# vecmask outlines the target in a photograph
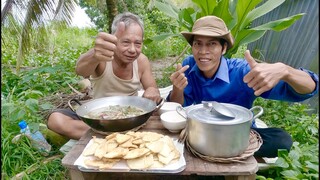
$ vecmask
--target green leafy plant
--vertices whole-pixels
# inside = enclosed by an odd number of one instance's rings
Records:
[[[67,171],[61,164],[61,155],[55,150],[51,152],[51,157],[47,158],[42,156],[36,149],[32,148],[30,140],[23,135],[20,139],[13,143],[12,141],[13,133],[6,130],[1,132],[1,146],[2,150],[1,154],[2,166],[2,179],[68,179]],[[59,154],[57,155],[52,155],[53,154]],[[54,169],[54,171],[51,170]]]
[[[170,38],[166,39],[163,41],[156,41],[148,42],[148,39],[157,35],[169,32],[174,32],[176,28],[177,27],[170,24],[174,24],[174,20],[164,15],[165,14],[157,9],[153,8],[153,9],[150,13],[146,13],[146,16],[144,21],[145,31],[144,37],[147,41],[144,41],[143,52],[148,58],[152,60],[152,59],[163,58],[170,56],[175,56],[180,52],[181,52],[186,45],[187,43],[182,39],[176,39]]]
[[[280,169],[280,174],[286,179],[318,179],[319,177],[319,166],[318,159],[314,159],[314,154],[318,154],[318,149],[319,147],[317,145],[313,146],[301,146],[301,149],[298,145],[300,144],[298,142],[294,142],[292,150],[288,153],[287,151],[279,151],[278,155],[279,159],[275,162],[275,166],[284,168],[285,169]]]
[[[274,165],[268,169],[263,171],[259,171],[257,179],[266,179],[265,177],[277,179],[310,179],[308,180],[318,179],[319,169],[318,171],[319,163],[319,123],[319,119],[317,114],[312,113],[312,109],[308,105],[299,103],[292,103],[269,100],[265,100],[259,97],[253,104],[261,106],[264,108],[264,113],[260,118],[270,127],[277,127],[282,128],[288,132],[291,135],[294,142],[290,152],[283,150],[278,150],[278,158]]]
[[[158,0],[154,0],[154,6],[167,15],[177,20],[176,26],[177,25],[183,30],[192,31],[192,27],[195,21],[201,17],[208,15],[214,15],[223,19],[234,37],[235,41],[234,46],[228,50],[225,56],[230,57],[235,54],[240,46],[253,42],[261,38],[267,30],[280,31],[285,30],[304,15],[304,13],[298,14],[266,23],[256,27],[251,27],[251,23],[256,19],[266,14],[281,5],[286,0],[269,0],[262,2],[262,0],[240,0],[236,1],[228,0],[221,1],[215,0],[191,0],[198,8],[189,7],[180,9],[169,1],[162,2]],[[183,37],[179,34],[175,33],[166,33],[151,38],[145,41],[148,43],[152,41],[161,41],[169,37],[176,37],[174,36]]]
[[[319,178],[319,162],[318,158],[315,158],[315,154],[319,154],[319,146],[315,144],[311,145],[305,145],[301,146],[298,142],[294,142],[292,148],[289,153],[285,150],[279,150],[278,154],[278,158],[275,163],[275,164],[271,166],[268,170],[260,171],[257,173],[259,174],[257,179],[266,179],[264,176],[269,177],[268,179],[272,179],[270,177],[274,177],[276,179],[285,179],[296,180],[305,179],[314,180]]]

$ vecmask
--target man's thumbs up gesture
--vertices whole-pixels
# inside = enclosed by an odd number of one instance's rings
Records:
[[[97,37],[95,41],[94,52],[94,57],[99,61],[111,61],[113,60],[114,52],[115,51],[119,36],[120,38],[121,36],[125,30],[125,26],[124,22],[120,22],[118,25],[117,30],[115,33],[116,34],[109,34],[105,32],[99,32]]]
[[[264,63],[257,63],[251,55],[249,50],[246,50],[244,55],[251,69],[249,73],[245,76],[243,80],[250,87],[256,92],[253,93],[257,96],[258,96],[274,87],[277,83],[287,75],[289,74],[288,70],[286,65],[282,63],[276,63],[272,64]]]

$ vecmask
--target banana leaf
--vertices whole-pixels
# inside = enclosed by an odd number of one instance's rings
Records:
[[[288,28],[303,16],[306,13],[301,13],[299,14],[285,18],[274,21],[269,22],[259,26],[250,29],[255,30],[269,30],[280,31],[284,30]]]
[[[249,25],[251,22],[260,17],[266,14],[282,4],[286,0],[269,0],[260,6],[250,11],[246,16],[239,29],[241,30],[242,29]]]

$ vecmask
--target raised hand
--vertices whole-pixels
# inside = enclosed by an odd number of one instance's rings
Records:
[[[243,80],[249,87],[253,88],[254,92],[255,95],[258,96],[274,87],[288,72],[287,71],[287,67],[285,64],[281,63],[267,64],[269,63],[257,63],[251,55],[249,50],[246,50],[244,55],[251,69],[249,73],[245,76]]]
[[[113,36],[113,34],[109,34],[105,32],[99,32],[95,41],[94,50],[94,57],[99,61],[111,61],[113,60],[114,52],[115,51],[118,40],[117,36],[118,37],[120,37],[123,33],[125,30],[125,26],[124,22],[119,22],[117,30]]]
[[[178,64],[176,68],[176,72],[172,73],[172,76],[171,74],[170,79],[173,85],[174,86],[180,90],[182,90],[186,87],[188,83],[187,79],[184,74],[184,72],[190,67],[187,65],[183,67],[182,66],[181,64]]]
[[[159,103],[161,100],[162,99],[161,96],[159,96],[160,93],[158,88],[150,87],[148,88],[147,88],[142,96],[143,97],[150,99],[156,102],[157,103]]]

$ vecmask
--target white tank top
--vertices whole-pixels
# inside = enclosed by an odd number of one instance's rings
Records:
[[[99,98],[113,96],[138,96],[138,90],[142,89],[141,88],[141,84],[138,71],[138,64],[136,59],[133,63],[133,75],[132,79],[128,80],[125,80],[121,79],[114,74],[112,66],[112,61],[106,63],[106,66],[104,71],[102,75],[98,77],[94,78],[91,77],[90,79],[92,83],[93,91],[93,98]]]

